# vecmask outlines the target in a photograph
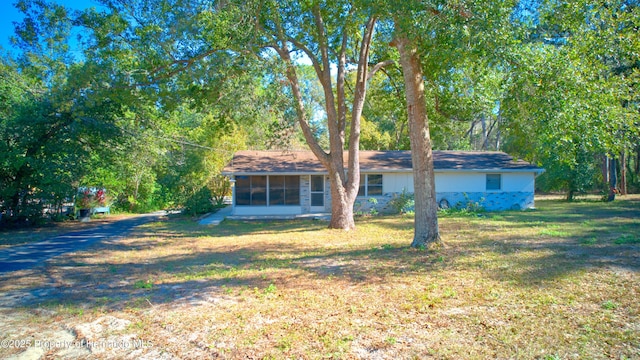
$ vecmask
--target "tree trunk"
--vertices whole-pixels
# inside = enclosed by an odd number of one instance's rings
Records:
[[[411,45],[406,37],[401,36],[393,42],[400,54],[400,62],[404,77],[407,102],[408,118],[414,182],[415,211],[413,247],[422,247],[442,244],[439,233],[437,213],[437,206],[435,188],[435,178],[433,168],[433,156],[428,123],[427,112],[424,90],[424,83],[420,59],[415,47]]]
[[[501,130],[500,125],[501,117],[499,114],[498,117],[496,121],[497,122],[496,137],[496,151],[500,151],[500,146],[501,146],[500,142],[501,136]]]
[[[287,75],[296,103],[296,107],[298,115],[298,122],[301,127],[307,143],[314,154],[321,162],[328,171],[331,185],[331,202],[332,216],[329,224],[329,228],[336,229],[351,230],[355,228],[355,224],[353,216],[353,208],[357,192],[353,196],[349,196],[348,185],[344,169],[341,137],[338,130],[336,116],[332,116],[328,113],[329,121],[334,123],[328,126],[331,135],[330,140],[332,150],[341,149],[338,151],[332,151],[328,154],[321,148],[315,138],[306,118],[302,94],[296,72],[293,63],[289,57],[288,49],[285,46],[283,51],[279,51],[281,57],[287,65]],[[349,172],[352,176],[351,183],[356,179],[359,186],[359,167]]]
[[[619,186],[621,195],[627,195],[627,160],[626,151],[623,150],[621,153],[620,164],[620,182]]]
[[[332,199],[331,204],[332,214],[329,226],[329,228],[336,229],[350,230],[355,229],[355,223],[353,213],[355,198],[354,196],[351,200],[346,191],[345,187],[341,182],[341,177],[335,171],[330,172],[331,194]]]
[[[635,169],[635,173],[636,175],[640,175],[640,146],[637,146],[636,149],[636,154]]]
[[[603,186],[606,185],[608,186],[609,182],[609,173],[610,175],[609,168],[609,160],[606,154],[601,156],[601,171],[603,179]]]
[[[481,122],[482,132],[482,143],[481,150],[487,150],[488,144],[488,132],[486,122],[486,118],[483,113],[480,118]]]
[[[19,215],[20,211],[19,212],[20,200],[21,196],[20,195],[20,187],[18,187],[18,188],[11,198],[11,207],[9,210],[9,216],[15,219]]]
[[[609,192],[607,200],[608,201],[610,202],[615,200],[616,191],[617,185],[617,178],[616,159],[611,158],[610,160],[609,158]]]
[[[474,138],[474,131],[476,123],[476,121],[474,120],[472,120],[470,129],[469,130],[469,143],[470,147],[472,150],[475,149]]]
[[[398,131],[397,129],[395,143],[396,144],[395,149],[396,150],[401,150],[401,141],[403,136],[405,125],[404,121],[403,123],[400,124],[400,127]]]

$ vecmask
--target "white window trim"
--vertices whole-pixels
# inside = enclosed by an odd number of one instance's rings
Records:
[[[361,180],[364,176],[365,181],[364,182],[364,186],[365,192],[364,190],[364,195],[358,195],[357,197],[361,198],[376,197],[382,197],[384,194],[384,175],[380,173],[368,173],[364,174],[361,174]],[[382,187],[381,191],[382,190],[381,194],[375,195],[369,195],[369,185],[368,176],[371,175],[380,175],[383,182],[381,185]]]
[[[324,175],[310,175],[309,178],[309,206],[316,208],[323,207],[325,206],[326,199],[325,198],[325,191],[326,183],[325,185],[326,180]],[[320,191],[316,191],[312,190],[312,178],[315,176],[322,178],[322,190]],[[323,200],[323,204],[321,205],[313,205],[312,202],[313,194],[322,194]]]

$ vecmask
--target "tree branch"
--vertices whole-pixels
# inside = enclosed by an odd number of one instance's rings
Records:
[[[323,165],[328,168],[330,163],[329,156],[320,146],[312,131],[307,121],[301,92],[297,75],[289,53],[289,49],[286,45],[286,41],[283,40],[282,47],[274,46],[272,47],[279,55],[285,63],[287,68],[286,75],[295,99],[298,122],[300,125],[305,139],[311,150]]]
[[[348,37],[347,36],[347,31],[343,29],[341,48],[338,57],[337,82],[338,111],[338,127],[343,143],[345,138],[346,122],[346,108],[345,85],[346,50]]]
[[[224,49],[211,49],[203,53],[188,59],[181,59],[173,61],[168,64],[157,67],[149,72],[151,77],[155,80],[171,77],[193,66],[196,62],[214,54],[219,51],[221,51]],[[166,69],[170,69],[169,71],[157,77],[156,78],[156,74]],[[173,70],[171,68],[177,65],[181,65]]]
[[[359,177],[359,153],[360,131],[360,121],[366,95],[366,84],[367,86],[366,76],[368,72],[368,63],[370,46],[377,17],[371,17],[368,21],[362,39],[361,46],[359,55],[354,98],[351,115],[351,127],[349,139],[349,152],[348,175],[349,179]],[[351,194],[356,195],[359,184],[355,182],[350,182],[350,187],[346,190]]]
[[[314,68],[322,84],[324,82],[323,78],[324,70],[322,66],[318,60],[316,56],[307,46],[303,44],[298,40],[288,35],[287,40],[290,42],[297,48],[304,52],[308,56],[311,61]]]
[[[367,75],[366,82],[370,81],[373,76],[374,76],[376,72],[383,68],[383,67],[395,64],[395,60],[386,60],[376,64],[369,72]]]
[[[330,150],[333,165],[338,168],[333,169],[339,174],[344,184],[343,157],[343,153],[344,141],[340,134],[338,110],[336,106],[336,100],[332,83],[329,56],[329,46],[327,38],[326,31],[319,4],[315,3],[312,9],[312,13],[314,17],[318,39],[317,42],[320,53],[322,64],[322,72],[318,75],[323,86],[323,90],[325,99],[325,109],[327,117],[327,123],[329,132]]]
[[[325,30],[324,22],[321,15],[319,5],[315,4],[312,10],[314,17],[318,34],[318,43],[320,51],[323,72],[321,74],[329,86],[331,85],[330,70],[330,66],[328,50],[328,44],[326,35]]]

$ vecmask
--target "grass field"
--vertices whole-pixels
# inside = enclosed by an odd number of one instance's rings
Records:
[[[289,358],[341,358],[388,359],[407,358],[640,359],[640,197],[628,196],[612,203],[537,201],[537,211],[474,214],[454,213],[440,216],[440,230],[447,247],[431,252],[410,248],[413,220],[407,216],[359,218],[355,232],[328,230],[324,221],[224,222],[216,227],[202,227],[184,218],[144,225],[128,237],[55,259],[41,268],[0,276],[0,340],[67,338],[86,341],[141,339],[154,346],[131,348],[44,349],[41,356],[80,358]],[[0,357],[18,354],[24,349],[0,348]]]

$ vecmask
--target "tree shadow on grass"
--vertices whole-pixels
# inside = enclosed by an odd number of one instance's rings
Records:
[[[31,308],[60,305],[109,310],[150,307],[159,304],[173,305],[234,301],[227,291],[242,291],[258,296],[273,284],[287,288],[315,289],[315,281],[329,278],[354,285],[391,284],[399,278],[422,279],[427,275],[448,276],[456,271],[479,271],[482,276],[522,287],[535,286],[543,281],[551,281],[584,269],[615,267],[635,272],[640,270],[640,249],[636,243],[616,243],[617,237],[603,238],[602,234],[616,234],[614,218],[621,218],[639,209],[622,207],[625,211],[610,212],[610,218],[594,218],[603,214],[578,213],[586,221],[601,221],[597,226],[587,227],[578,237],[537,234],[533,236],[517,235],[517,229],[530,229],[532,223],[563,225],[566,218],[544,221],[530,220],[526,213],[508,213],[486,225],[481,219],[468,224],[471,235],[462,234],[459,240],[451,240],[448,248],[432,252],[410,249],[407,245],[370,243],[335,248],[299,243],[287,237],[295,233],[322,232],[327,224],[307,220],[261,223],[230,222],[217,227],[202,227],[182,221],[158,222],[142,226],[124,239],[111,239],[80,252],[61,256],[33,269],[0,274],[0,308]],[[244,235],[256,237],[247,242],[202,249],[198,247],[198,238],[217,239]],[[391,230],[407,230],[406,223],[398,225],[388,218],[366,220],[368,225]],[[457,230],[466,220],[455,218],[447,225]],[[259,239],[261,235],[278,235],[272,243]],[[165,253],[162,247],[166,243],[172,243],[172,252]],[[515,229],[516,233],[500,231],[505,225]],[[152,256],[141,256],[145,251],[154,252]]]
[[[561,201],[543,201],[539,209],[527,211],[492,212],[476,214],[450,214],[440,219],[440,229],[450,247],[440,252],[440,256],[446,258],[453,267],[465,266],[481,271],[487,278],[505,281],[524,287],[558,279],[583,270],[612,268],[637,273],[640,269],[640,201],[632,199],[611,203],[594,202],[572,203]],[[403,225],[381,222],[381,227],[396,231]]]
[[[334,278],[338,280],[361,284],[382,282],[395,273],[405,271],[413,266],[428,267],[430,255],[405,248],[375,247],[367,249],[327,251],[320,249],[296,248],[282,249],[263,242],[213,251],[166,255],[138,261],[123,262],[95,261],[95,257],[102,253],[117,251],[143,251],[153,249],[153,241],[148,240],[143,231],[127,245],[115,240],[76,254],[70,254],[54,259],[43,266],[8,274],[0,274],[0,289],[4,290],[0,298],[0,308],[27,308],[48,307],[61,305],[110,310],[121,310],[128,307],[147,307],[160,304],[226,301],[225,291],[232,289],[259,293],[274,283],[286,286],[293,284],[299,289],[314,289],[314,279]],[[15,277],[27,280],[11,285]]]
[[[620,200],[608,203],[598,202],[570,202],[555,200],[537,201],[538,208],[534,210],[522,211],[512,211],[501,213],[491,213],[508,221],[521,222],[536,222],[571,223],[608,218],[619,218],[640,219],[640,200],[634,199],[628,200]]]
[[[256,234],[282,234],[291,233],[312,232],[327,228],[328,224],[326,221],[305,219],[285,220],[226,220],[215,226],[202,226],[191,220],[179,219],[175,219],[170,222],[159,223],[158,225],[154,226],[153,231],[161,235],[177,236],[196,237],[202,236],[211,237],[217,237],[240,236]]]

